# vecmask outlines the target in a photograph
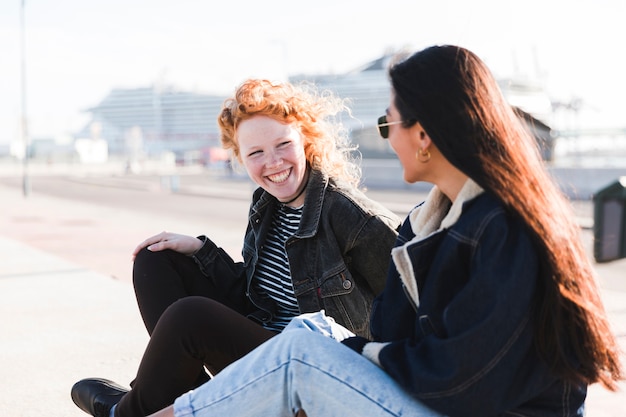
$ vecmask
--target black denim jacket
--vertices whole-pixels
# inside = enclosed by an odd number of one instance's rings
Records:
[[[302,217],[298,230],[286,243],[286,250],[289,262],[294,290],[301,313],[314,312],[323,309],[340,324],[362,336],[369,336],[368,324],[373,298],[384,289],[390,257],[390,251],[394,244],[401,219],[381,205],[371,200],[354,187],[338,183],[328,178],[318,171],[312,170],[307,187]],[[193,256],[203,273],[213,280],[229,303],[241,312],[262,323],[271,320],[276,309],[274,301],[256,293],[251,283],[255,270],[259,252],[263,245],[275,211],[280,203],[261,188],[254,192],[249,214],[249,221],[242,250],[243,262],[234,262],[230,256],[209,239],[202,236],[206,244]]]

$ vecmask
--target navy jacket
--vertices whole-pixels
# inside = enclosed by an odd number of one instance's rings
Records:
[[[412,394],[435,410],[449,416],[582,416],[586,386],[572,384],[556,377],[538,355],[533,344],[534,337],[531,310],[539,278],[539,253],[532,241],[524,223],[506,210],[499,201],[468,180],[454,205],[435,187],[424,204],[414,209],[402,226],[396,246],[392,252],[393,260],[385,290],[375,301],[371,321],[371,331],[374,341],[364,345],[362,353],[380,366]]]
[[[301,313],[315,312],[322,309],[339,323],[358,335],[369,336],[369,317],[373,300],[384,289],[390,258],[390,252],[396,240],[401,221],[395,214],[367,197],[354,187],[336,182],[316,170],[312,170],[307,186],[303,211],[298,231],[285,243],[295,293]],[[254,192],[249,214],[249,221],[242,250],[243,262],[234,262],[230,256],[206,237],[202,237],[206,244],[193,256],[204,274],[211,278],[229,301],[228,304],[261,323],[271,320],[276,309],[274,301],[256,293],[251,283],[254,276],[259,253],[272,222],[273,214],[280,203],[261,188]]]

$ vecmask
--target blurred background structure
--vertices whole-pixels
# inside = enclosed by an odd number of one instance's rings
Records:
[[[188,91],[178,91],[170,87],[156,85],[148,88],[114,89],[97,105],[86,110],[91,118],[75,135],[75,148],[56,149],[64,159],[77,157],[82,161],[95,152],[103,154],[99,161],[103,162],[109,158],[128,158],[133,164],[145,159],[159,158],[165,153],[172,153],[178,165],[201,164],[209,165],[227,157],[221,152],[217,126],[215,119],[226,96],[196,93]],[[364,158],[396,158],[387,142],[380,140],[374,124],[389,103],[390,89],[386,73],[392,54],[388,54],[344,74],[299,75],[289,77],[289,81],[296,83],[303,82],[313,83],[324,89],[331,90],[349,101],[352,115],[344,114],[344,122]],[[546,160],[553,160],[554,137],[547,123],[551,115],[551,103],[545,91],[532,85],[502,80],[501,86],[508,100],[519,109],[520,116],[533,127]],[[54,159],[54,147],[35,143],[32,156]]]
[[[52,3],[39,0],[13,0],[0,4],[0,49],[4,60],[0,70],[0,162],[27,164],[28,160],[65,163],[102,163],[124,159],[131,171],[141,169],[142,161],[159,160],[180,165],[216,163],[226,158],[219,148],[215,116],[222,101],[246,77],[262,77],[276,80],[313,81],[351,100],[354,117],[345,120],[365,159],[392,158],[386,143],[376,140],[373,125],[386,106],[389,92],[385,69],[393,52],[417,50],[433,44],[454,43],[470,48],[485,60],[495,74],[508,100],[533,127],[545,160],[551,164],[601,167],[622,165],[626,151],[626,122],[624,112],[626,58],[611,51],[621,50],[626,28],[620,20],[626,13],[626,2],[602,0],[592,4],[582,0],[529,1],[525,2],[486,0],[467,2],[444,0],[432,5],[393,0],[384,2],[321,0],[296,9],[284,0],[260,3],[249,0],[212,4],[192,1],[138,0],[130,3],[119,0],[85,2],[65,0]]]
[[[110,160],[126,160],[130,170],[140,169],[142,161],[155,160],[171,161],[178,165],[207,165],[224,162],[229,158],[221,149],[215,117],[227,95],[202,93],[180,90],[171,86],[156,84],[149,87],[125,88],[112,89],[98,104],[85,110],[89,117],[86,123],[72,135],[70,140],[62,144],[50,139],[32,139],[28,153],[29,158],[50,162],[104,163]],[[394,155],[387,142],[379,139],[375,123],[389,103],[390,87],[387,78],[387,68],[394,54],[388,53],[343,74],[301,74],[287,77],[292,83],[308,82],[331,91],[348,100],[352,113],[343,115],[345,124],[364,159],[394,159]],[[563,141],[578,142],[576,146],[585,148],[584,139],[597,141],[601,135],[613,141],[605,149],[613,154],[621,147],[626,157],[626,129],[590,129],[586,131],[571,129],[560,131],[550,126],[559,112],[577,112],[576,102],[563,110],[563,104],[553,102],[544,87],[524,79],[500,79],[499,83],[505,97],[534,133],[544,161],[554,162],[556,144]],[[12,152],[11,156],[21,159],[25,152]],[[602,143],[596,142],[595,151],[601,151]]]

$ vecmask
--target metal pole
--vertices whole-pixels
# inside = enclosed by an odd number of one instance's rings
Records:
[[[28,132],[26,98],[26,64],[25,41],[25,0],[21,0],[21,5],[21,68],[21,126],[22,140],[24,148],[23,165],[23,193],[26,198],[29,195],[31,190],[28,173],[28,163],[30,150]]]

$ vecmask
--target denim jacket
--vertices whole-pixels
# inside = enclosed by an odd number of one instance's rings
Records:
[[[316,170],[312,170],[307,186],[302,216],[298,230],[286,243],[286,248],[294,291],[301,313],[315,312],[323,309],[341,325],[360,335],[369,335],[368,321],[373,298],[383,290],[390,259],[390,252],[396,240],[400,219],[390,211],[368,198],[354,187],[337,183]],[[254,193],[242,252],[243,262],[234,262],[230,256],[206,237],[200,237],[206,242],[194,257],[204,274],[211,278],[224,296],[241,312],[261,323],[271,320],[276,309],[275,301],[259,295],[252,284],[259,253],[272,222],[273,214],[280,204],[277,199],[259,187]]]
[[[524,223],[505,209],[499,201],[468,180],[453,205],[435,186],[423,204],[412,211],[402,226],[396,247],[392,251],[393,260],[385,290],[374,302],[371,324],[371,332],[375,341],[364,345],[362,353],[381,367],[412,394],[435,410],[449,416],[582,416],[587,386],[562,380],[554,374],[536,352],[531,311],[540,279],[540,254]]]

